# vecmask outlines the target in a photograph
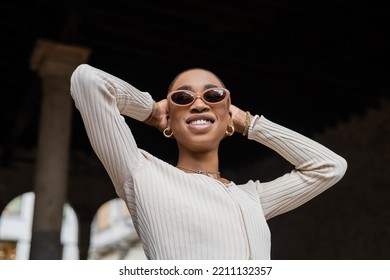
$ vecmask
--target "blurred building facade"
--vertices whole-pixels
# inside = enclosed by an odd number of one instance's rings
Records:
[[[119,199],[114,199],[105,203],[98,211],[91,225],[91,244],[88,259],[145,259],[142,247],[126,207],[123,201]],[[30,248],[34,202],[35,195],[31,191],[15,198],[7,205],[0,217],[0,259],[17,260],[29,260]],[[79,259],[78,239],[78,220],[76,214],[70,205],[65,204],[61,232],[61,241],[63,248],[62,259],[67,260],[75,260]]]

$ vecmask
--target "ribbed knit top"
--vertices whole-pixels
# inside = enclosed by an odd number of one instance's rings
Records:
[[[149,93],[141,91],[121,79],[101,70],[83,63],[74,72],[71,78],[71,94],[82,117],[91,145],[107,171],[118,194],[126,203],[148,259],[199,259],[270,259],[271,237],[266,220],[296,208],[332,186],[342,178],[347,168],[347,162],[341,157],[322,145],[298,133],[270,121],[262,116],[247,137],[272,149],[296,167],[289,173],[268,182],[262,182],[253,178],[243,185],[232,182],[226,185],[217,180],[201,174],[187,173],[139,148],[128,125],[122,115],[141,121],[145,120],[152,111],[153,99]]]

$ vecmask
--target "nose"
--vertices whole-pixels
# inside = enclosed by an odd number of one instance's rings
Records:
[[[190,110],[190,111],[195,113],[200,112],[210,111],[209,110],[210,108],[208,104],[205,103],[202,99],[200,95],[197,95],[193,104],[191,105]]]

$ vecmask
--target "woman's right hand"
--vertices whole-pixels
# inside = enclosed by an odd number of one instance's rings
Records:
[[[168,125],[168,103],[167,99],[163,99],[153,105],[155,106],[154,107],[150,117],[145,123],[156,128],[160,131],[163,131]]]

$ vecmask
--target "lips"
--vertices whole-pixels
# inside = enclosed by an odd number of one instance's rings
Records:
[[[186,124],[187,123],[189,129],[195,133],[203,133],[209,130],[212,126],[215,121],[215,120],[212,116],[208,115],[195,115],[190,117],[186,120]]]

